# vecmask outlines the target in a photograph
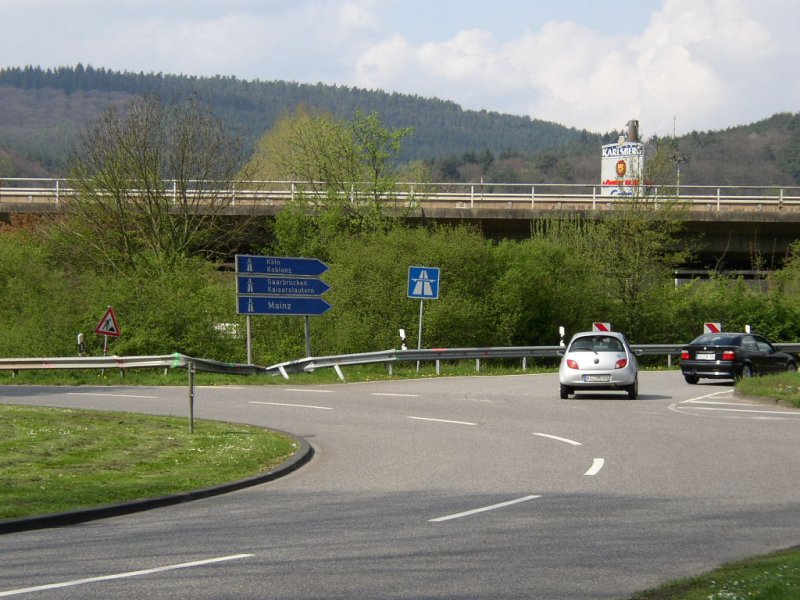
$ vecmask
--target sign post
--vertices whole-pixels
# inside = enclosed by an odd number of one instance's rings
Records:
[[[310,317],[325,314],[332,306],[320,297],[329,290],[330,285],[318,278],[329,269],[328,265],[315,258],[302,258],[247,255],[236,255],[237,313],[246,315],[247,327],[247,363],[252,364],[252,342],[251,315],[265,315],[304,316],[305,342],[307,356],[311,356]]]
[[[422,348],[422,337],[424,306],[424,300],[434,300],[439,298],[439,291],[440,269],[437,267],[430,267],[410,266],[408,273],[408,281],[407,296],[410,298],[420,298],[420,304],[418,330],[418,349]],[[417,362],[417,371],[419,371],[419,362]]]

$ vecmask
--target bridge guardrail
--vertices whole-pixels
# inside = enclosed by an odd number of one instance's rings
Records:
[[[600,184],[522,183],[418,183],[400,182],[384,198],[387,204],[401,203],[407,206],[442,206],[461,209],[496,208],[501,205],[511,208],[533,208],[544,205],[575,205],[593,210],[611,208],[626,197],[604,195]],[[706,186],[684,185],[679,188],[672,186],[654,186],[643,198],[656,203],[674,199],[686,203],[694,210],[719,211],[723,209],[779,210],[800,207],[800,186],[749,185],[745,186]],[[230,193],[232,206],[242,205],[271,206],[291,201],[304,194],[308,198],[325,194],[319,182],[289,181],[250,181],[237,183],[235,190],[221,183],[217,193]],[[0,203],[17,204],[46,204],[58,206],[62,198],[73,192],[67,179],[27,178],[0,178]],[[164,190],[167,195],[177,195],[174,181],[164,181]],[[207,182],[203,182],[203,189],[188,190],[189,194],[205,194],[209,192]]]

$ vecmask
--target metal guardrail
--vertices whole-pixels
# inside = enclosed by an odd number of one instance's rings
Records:
[[[280,375],[288,380],[290,374],[306,373],[325,368],[333,368],[341,380],[345,379],[342,367],[373,364],[392,364],[402,362],[437,362],[437,374],[442,361],[476,360],[476,370],[480,370],[480,361],[484,359],[521,359],[523,368],[527,367],[527,358],[557,358],[564,347],[559,345],[545,346],[411,349],[401,350],[394,349],[361,353],[302,358],[265,367],[251,364],[233,363],[190,357],[179,353],[150,356],[60,357],[38,358],[0,358],[0,370],[103,369],[161,368],[167,369],[184,368],[191,374],[197,372],[240,375]],[[632,349],[641,355],[679,356],[685,344],[632,344]],[[774,343],[778,350],[800,355],[800,343]]]
[[[266,371],[263,367],[245,364],[229,363],[191,357],[178,353],[166,355],[143,356],[63,357],[33,358],[0,358],[0,370],[7,370],[18,371],[22,370],[79,369],[117,369],[146,368],[184,368],[190,370],[214,373],[247,375],[262,374]]]
[[[215,373],[245,375],[262,374],[266,372],[265,368],[254,365],[230,363],[211,360],[195,358],[177,353],[168,355],[122,357],[118,356],[88,357],[11,358],[0,359],[0,370],[18,371],[22,370],[81,369],[114,369],[147,368],[186,368],[189,375],[189,412],[188,416],[190,433],[194,433],[194,398],[195,376],[196,371]]]
[[[280,375],[289,380],[289,374],[309,372],[324,368],[334,368],[340,380],[345,381],[345,375],[341,367],[381,363],[388,364],[391,372],[391,365],[398,362],[436,362],[436,373],[440,374],[441,361],[476,360],[476,371],[480,372],[480,360],[485,359],[522,359],[522,369],[527,369],[527,359],[544,357],[557,358],[564,347],[556,345],[551,346],[499,347],[475,348],[449,348],[394,350],[379,351],[366,353],[303,358],[266,367],[266,372],[273,375]],[[684,345],[641,344],[631,346],[633,350],[643,355],[664,355],[669,358],[679,354]]]

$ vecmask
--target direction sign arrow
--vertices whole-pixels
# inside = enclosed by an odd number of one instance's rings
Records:
[[[330,285],[320,279],[312,278],[249,275],[237,274],[237,294],[263,294],[270,295],[311,297],[320,296],[330,289]]]
[[[282,275],[291,276],[318,276],[327,271],[330,267],[318,259],[312,258],[300,258],[245,255],[236,255],[236,273],[243,274]]]
[[[239,295],[237,299],[237,313],[242,314],[262,314],[285,315],[322,315],[332,308],[331,304],[320,298],[302,298],[278,296],[251,296]]]

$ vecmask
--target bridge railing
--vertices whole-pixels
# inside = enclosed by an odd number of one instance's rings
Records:
[[[609,190],[598,184],[526,183],[487,182],[479,183],[427,183],[401,182],[381,198],[387,205],[474,210],[487,209],[558,209],[607,210],[624,201],[627,197],[608,194]],[[640,199],[655,204],[675,200],[696,211],[748,210],[753,211],[800,210],[800,186],[749,185],[745,186],[710,186],[685,185],[681,186],[651,186]],[[213,193],[218,196],[229,195],[231,205],[265,207],[279,205],[301,198],[312,202],[326,196],[323,183],[304,181],[241,181],[233,188],[223,182]],[[44,178],[0,178],[0,202],[13,211],[12,205],[49,205],[50,211],[74,191],[68,179]],[[163,183],[166,194],[178,198],[177,182],[169,180]],[[186,194],[209,194],[208,181],[196,188],[186,190]],[[362,199],[355,186],[348,193],[350,201],[356,202]]]

